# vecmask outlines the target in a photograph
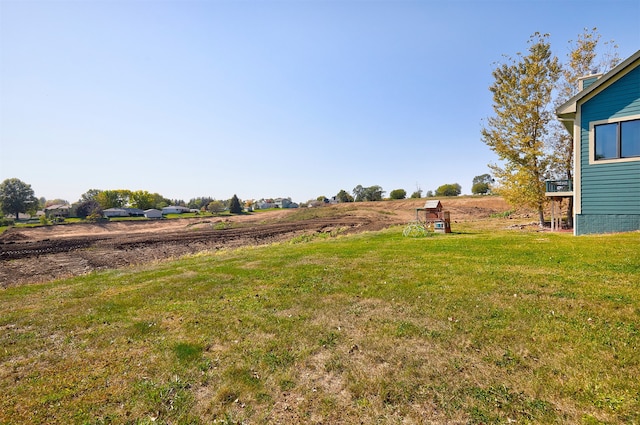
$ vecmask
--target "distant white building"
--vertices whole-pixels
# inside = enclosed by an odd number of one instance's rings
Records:
[[[276,206],[280,208],[297,208],[300,206],[292,201],[291,198],[277,198],[275,201]]]
[[[157,219],[162,218],[162,211],[157,209],[149,209],[144,211],[144,215],[146,218],[153,219]]]
[[[269,199],[267,200],[263,199],[255,203],[254,204],[254,208],[257,209],[283,208],[298,208],[299,205],[291,201],[291,198],[277,198],[275,199]]]
[[[130,217],[142,217],[144,216],[144,212],[142,209],[134,208],[124,208],[124,209]]]
[[[266,209],[275,208],[276,206],[276,204],[271,202],[268,202],[264,200],[257,201],[259,202],[254,203],[254,208],[257,209]]]
[[[162,213],[163,215],[170,214],[178,214],[187,213],[190,211],[189,208],[181,206],[167,206],[162,209]]]
[[[104,217],[108,218],[113,217],[128,217],[129,213],[123,208],[111,208],[103,210],[103,213]]]

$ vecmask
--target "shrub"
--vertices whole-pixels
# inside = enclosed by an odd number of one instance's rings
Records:
[[[395,189],[390,192],[390,199],[405,199],[407,194],[405,190],[403,189]]]
[[[461,194],[461,186],[457,183],[453,183],[455,184],[446,184],[441,186],[436,189],[436,196],[457,196]]]
[[[90,222],[95,222],[102,221],[103,219],[102,215],[101,215],[97,213],[93,213],[87,216],[86,215],[86,220]]]
[[[10,226],[14,225],[14,220],[9,218],[4,217],[0,217],[0,226]]]

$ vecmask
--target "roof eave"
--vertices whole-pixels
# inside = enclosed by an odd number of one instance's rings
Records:
[[[556,109],[556,115],[561,119],[571,114],[575,115],[577,108],[577,103],[581,100],[597,90],[609,81],[609,80],[639,59],[640,59],[640,49],[623,61],[611,70],[605,74],[587,88],[579,92],[562,105]]]

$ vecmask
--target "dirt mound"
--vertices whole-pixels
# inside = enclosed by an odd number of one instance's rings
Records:
[[[9,243],[17,241],[23,241],[29,239],[29,237],[24,234],[19,232],[14,229],[10,229],[1,234],[0,235],[0,243]]]

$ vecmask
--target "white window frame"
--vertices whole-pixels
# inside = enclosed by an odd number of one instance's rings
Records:
[[[605,120],[593,121],[589,123],[589,164],[591,165],[613,163],[640,161],[640,156],[623,158],[615,158],[595,160],[595,126],[600,125],[617,123],[635,120],[640,120],[640,114],[617,118],[613,118]]]

